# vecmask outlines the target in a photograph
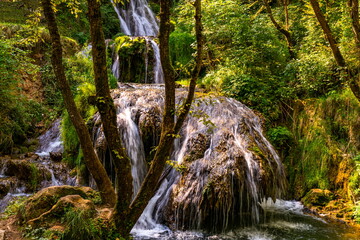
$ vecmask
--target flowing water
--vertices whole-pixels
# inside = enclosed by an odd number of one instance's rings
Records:
[[[53,153],[62,154],[63,148],[60,131],[60,119],[54,122],[49,130],[39,137],[39,147],[35,154],[28,154],[19,159],[4,159],[1,166],[0,183],[3,186],[9,186],[7,194],[0,199],[0,212],[4,211],[9,202],[16,198],[30,196],[35,191],[49,186],[70,185],[75,185],[75,177],[69,177],[68,170],[63,163],[55,163],[50,158],[50,154]],[[24,174],[28,174],[27,170],[29,165],[32,166],[36,166],[38,172],[43,176],[41,182],[36,183],[36,190],[33,185],[29,185],[29,179],[25,176],[21,176]],[[26,169],[23,173],[21,169]],[[16,170],[17,168],[21,170]]]
[[[276,200],[276,204],[270,200],[262,201],[267,197],[281,197],[285,177],[280,159],[273,148],[263,135],[259,118],[247,107],[232,99],[221,97],[197,97],[192,112],[181,131],[180,136],[175,142],[171,160],[187,169],[182,171],[169,166],[165,169],[159,189],[146,208],[132,231],[133,236],[137,239],[332,239],[359,239],[350,235],[352,230],[345,227],[329,224],[318,218],[311,217],[302,213],[304,207],[298,202]],[[163,86],[127,85],[113,93],[118,113],[118,125],[132,162],[134,191],[138,191],[139,185],[145,176],[147,165],[146,160],[154,146],[158,144],[163,102]],[[111,165],[106,148],[106,143],[101,130],[101,125],[98,119],[94,129],[95,146],[106,164]],[[176,101],[179,103],[186,93],[179,88]],[[204,233],[205,228],[210,232],[223,232],[215,235]],[[258,152],[262,153],[263,158],[259,157]],[[206,195],[207,190],[212,194]]]
[[[152,62],[153,70],[152,68],[153,81],[149,82],[148,76],[147,75],[150,64],[148,60],[148,56],[145,56],[144,60],[145,70],[145,78],[143,81],[144,83],[155,83],[159,84],[164,82],[163,77],[163,73],[160,58],[160,54],[159,47],[154,38],[157,37],[159,30],[159,24],[157,20],[155,15],[149,7],[146,0],[130,0],[129,2],[122,4],[113,4],[119,19],[121,32],[126,35],[134,38],[139,37],[143,37],[146,41],[146,47],[151,49],[153,53],[153,64]],[[117,52],[113,52],[113,60],[112,71],[114,75],[117,79],[121,79],[121,73],[119,69],[119,57]]]

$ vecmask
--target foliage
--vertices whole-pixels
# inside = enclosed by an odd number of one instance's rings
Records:
[[[62,239],[69,239],[90,240],[101,240],[100,235],[101,229],[100,229],[95,225],[94,221],[87,216],[87,212],[83,211],[79,211],[71,208],[66,211],[64,217],[63,216],[63,221],[66,225],[66,229],[61,238]]]
[[[293,136],[291,132],[287,127],[282,126],[278,126],[273,128],[272,128],[267,131],[267,136],[271,143],[275,145],[278,149],[285,149],[285,148],[290,146],[293,142]]]
[[[24,203],[27,198],[28,197],[17,197],[11,201],[5,209],[2,215],[2,218],[6,218],[5,219],[16,214],[24,208]]]
[[[91,120],[93,116],[96,112],[96,108],[92,105],[89,104],[88,99],[91,96],[95,96],[95,86],[94,86],[92,62],[89,54],[89,50],[87,48],[70,58],[66,59],[66,73],[67,77],[75,96],[74,100],[83,118],[87,121]],[[62,131],[62,138],[64,142],[64,160],[72,166],[76,166],[81,165],[82,154],[79,150],[80,143],[76,131],[66,110],[63,115],[62,123],[61,127]]]
[[[83,211],[79,211],[75,209],[71,208],[66,211],[62,221],[66,226],[65,232],[62,234],[61,239],[67,240],[68,239],[91,240],[96,240],[107,239],[111,240],[120,239],[120,234],[116,233],[113,227],[107,222],[103,220],[98,218],[96,219],[92,219],[87,216],[87,213]]]
[[[285,158],[284,162],[287,167],[290,178],[290,183],[295,192],[295,196],[300,197],[306,192],[313,188],[317,188],[333,190],[338,189],[340,190],[339,194],[347,198],[347,191],[356,191],[352,194],[356,196],[358,177],[356,171],[351,174],[352,163],[348,157],[355,156],[359,150],[358,137],[355,129],[358,129],[358,121],[360,113],[360,106],[356,99],[349,90],[339,93],[333,92],[326,97],[319,99],[310,100],[298,103],[294,110],[292,128],[295,143],[293,147],[293,151]],[[351,175],[353,175],[350,180],[351,186],[347,189],[347,183]]]
[[[195,52],[191,45],[196,41],[193,35],[187,32],[183,32],[180,30],[176,30],[170,34],[169,44],[170,50],[170,55],[173,65],[178,73],[179,77],[190,77],[190,72],[193,67],[194,62],[193,61],[193,55],[194,51]]]
[[[21,144],[29,136],[34,133],[33,131],[37,122],[41,120],[43,110],[40,104],[31,99],[27,99],[21,95],[20,81],[22,74],[27,73],[31,74],[36,68],[26,56],[26,52],[12,46],[4,42],[0,42],[0,127],[0,148],[3,152],[7,152],[11,151],[12,147],[17,144]]]

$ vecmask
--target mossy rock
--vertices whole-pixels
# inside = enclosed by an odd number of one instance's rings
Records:
[[[78,195],[83,198],[89,198],[89,194],[95,191],[88,187],[75,187],[64,185],[66,186],[54,186],[45,188],[41,190],[31,197],[24,203],[24,207],[18,212],[18,217],[21,223],[23,223],[33,219],[37,218],[44,213],[50,210],[58,201],[61,198],[68,195]]]
[[[327,205],[330,201],[334,199],[335,196],[334,195],[331,191],[327,190],[317,189],[312,189],[304,196],[306,197],[302,198],[302,201],[306,207],[318,206],[322,207]]]
[[[51,225],[59,220],[59,216],[63,216],[66,212],[70,210],[84,213],[83,216],[86,219],[92,218],[96,212],[94,203],[90,200],[85,199],[78,195],[68,195],[63,197],[62,197],[47,211],[41,214],[40,216],[30,220],[28,223],[33,226],[38,226]]]

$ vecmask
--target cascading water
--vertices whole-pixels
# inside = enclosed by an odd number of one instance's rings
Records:
[[[163,83],[163,73],[160,60],[160,53],[158,45],[154,39],[158,35],[159,27],[158,22],[155,15],[151,10],[148,5],[146,0],[132,0],[122,5],[113,3],[114,7],[119,19],[121,31],[126,35],[132,37],[132,39],[136,39],[136,37],[141,37],[145,39],[146,43],[147,53],[151,49],[153,53],[153,67],[152,71],[153,79],[153,83]],[[121,79],[121,72],[119,68],[120,61],[119,60],[119,56],[117,52],[114,52],[113,57],[113,61],[112,70],[114,75],[118,80]],[[145,56],[143,60],[145,67],[145,76],[142,81],[149,84],[147,76],[150,62],[148,60],[148,56]]]
[[[41,146],[37,149],[36,154],[42,157],[49,157],[51,152],[61,152],[63,151],[63,147],[61,138],[60,129],[60,119],[58,119],[52,124],[51,128],[42,135],[39,138],[39,144]]]
[[[263,136],[260,124],[260,119],[248,108],[242,104],[232,99],[221,97],[212,98],[208,97],[201,97],[195,101],[191,117],[190,115],[180,133],[181,138],[176,141],[171,158],[179,172],[170,167],[164,174],[159,190],[150,202],[133,230],[135,236],[154,231],[167,232],[171,231],[164,224],[174,229],[206,229],[212,231],[219,231],[240,225],[246,226],[258,222],[261,214],[259,203],[265,197],[278,198],[284,185],[284,173],[280,160],[271,146]],[[118,122],[121,134],[132,160],[133,167],[140,168],[140,173],[133,174],[135,190],[138,187],[136,181],[141,182],[146,170],[146,157],[151,155],[151,149],[158,144],[162,110],[164,103],[163,88],[150,87],[146,85],[139,87],[133,86],[127,89],[115,90],[113,94],[118,113]],[[95,146],[101,157],[106,157],[106,143],[101,131],[101,124],[95,124]],[[178,104],[185,95],[185,91],[179,91],[177,95]],[[102,161],[110,163],[109,158]]]

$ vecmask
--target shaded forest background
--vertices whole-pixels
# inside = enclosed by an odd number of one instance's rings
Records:
[[[262,117],[267,130],[267,136],[280,153],[286,167],[289,184],[287,197],[300,199],[311,189],[318,188],[331,190],[339,197],[352,203],[356,214],[360,197],[360,105],[349,88],[342,68],[338,66],[309,1],[293,0],[289,1],[203,0],[203,16],[206,47],[205,65],[202,70],[199,86],[210,92],[235,98],[258,112]],[[60,93],[56,87],[50,59],[50,38],[41,12],[38,8],[38,1],[0,1],[0,151],[4,154],[18,154],[36,150],[37,144],[36,137],[47,128],[52,121],[62,116],[62,134],[65,150],[65,161],[73,167],[84,169],[78,138],[64,108]],[[58,2],[56,13],[64,47],[66,72],[84,119],[90,122],[96,109],[88,103],[88,97],[94,95],[95,90],[91,60],[86,49],[90,38],[89,23],[86,17],[86,6],[84,2]],[[187,84],[194,64],[193,60],[195,36],[193,30],[193,7],[185,0],[173,1],[172,32],[170,37],[171,59],[176,71],[179,84]],[[357,45],[352,28],[349,1],[319,0],[320,6],[336,39],[349,68],[358,68],[360,61]],[[114,41],[121,35],[118,20],[110,1],[103,1],[102,9],[105,38]],[[269,17],[269,7],[273,18],[280,28],[291,34],[292,45]],[[149,1],[153,11],[159,12],[158,1]],[[109,74],[111,87],[117,87],[116,79]],[[136,51],[136,44],[129,44],[127,51]],[[112,51],[108,51],[108,64],[110,69]]]

